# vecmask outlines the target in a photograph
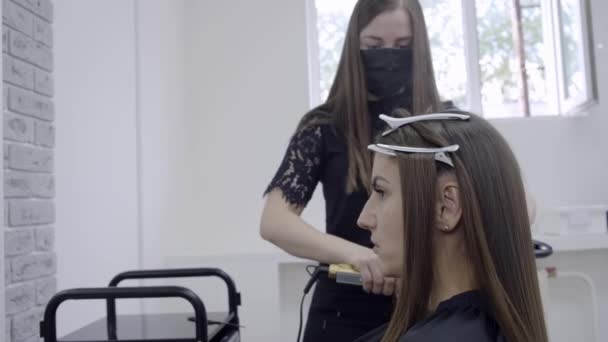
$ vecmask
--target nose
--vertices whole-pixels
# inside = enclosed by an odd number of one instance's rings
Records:
[[[357,225],[362,229],[366,230],[370,230],[370,231],[374,229],[376,225],[376,223],[375,214],[374,216],[370,207],[370,201],[368,200],[365,205],[357,221]]]

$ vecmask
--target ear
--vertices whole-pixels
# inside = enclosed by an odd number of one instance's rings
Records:
[[[462,217],[462,206],[459,185],[454,174],[450,173],[445,173],[438,176],[437,187],[437,208],[436,223],[439,230],[446,233],[452,232],[456,230]]]

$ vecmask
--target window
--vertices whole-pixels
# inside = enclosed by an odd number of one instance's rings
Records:
[[[460,107],[481,113],[490,118],[568,115],[579,111],[594,100],[595,95],[590,45],[587,1],[580,0],[420,0],[424,9],[431,45],[438,88],[443,99],[453,101]],[[310,30],[312,61],[311,65],[313,101],[317,103],[325,99],[334,77],[350,15],[356,0],[310,0],[312,18]]]

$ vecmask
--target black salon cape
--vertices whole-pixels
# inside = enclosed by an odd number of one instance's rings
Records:
[[[416,323],[400,337],[399,342],[439,342],[456,341],[479,342],[507,342],[497,324],[488,313],[486,302],[478,291],[468,291],[460,294],[440,303],[436,311],[425,319]],[[355,340],[355,342],[380,342],[385,333],[388,325],[384,325]]]

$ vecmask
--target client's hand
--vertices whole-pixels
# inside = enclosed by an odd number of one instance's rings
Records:
[[[394,278],[385,277],[382,270],[378,256],[374,253],[372,249],[364,247],[360,247],[349,258],[348,263],[352,265],[360,272],[363,283],[363,287],[366,292],[370,292],[376,294],[382,294],[390,297],[395,291],[395,284],[396,282]]]

